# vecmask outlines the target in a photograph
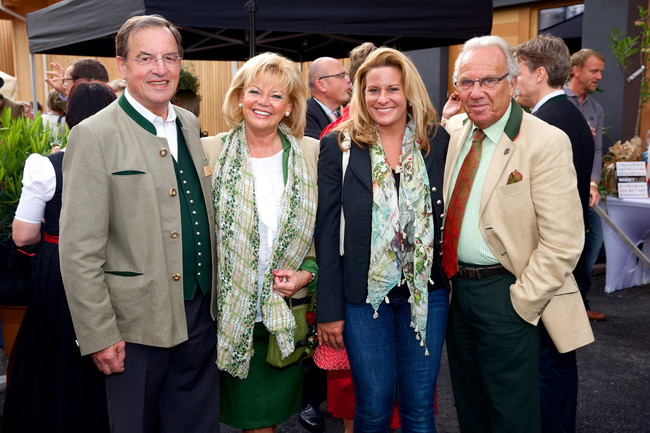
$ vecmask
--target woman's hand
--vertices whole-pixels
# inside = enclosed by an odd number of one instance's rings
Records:
[[[444,107],[443,106],[441,123],[444,128],[447,121],[452,117],[460,112],[461,108],[460,96],[459,96],[458,92],[453,92],[450,96]]]
[[[321,323],[317,323],[317,333],[320,343],[330,348],[337,350],[344,349],[345,347],[342,334],[345,321],[341,319],[340,321]]]
[[[283,270],[276,270],[274,273],[274,290],[286,298],[293,296],[298,291],[312,281],[313,276],[310,272],[302,270],[301,271]]]

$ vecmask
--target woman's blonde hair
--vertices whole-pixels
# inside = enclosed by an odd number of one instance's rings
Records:
[[[353,140],[363,146],[370,146],[377,141],[375,123],[368,111],[365,98],[365,92],[367,85],[367,75],[370,70],[381,67],[394,67],[400,70],[402,76],[405,96],[408,104],[407,109],[415,125],[415,138],[420,144],[420,148],[428,154],[429,148],[428,134],[437,122],[436,112],[431,103],[425,86],[416,68],[406,55],[395,49],[383,47],[371,53],[356,73],[353,97],[350,112],[350,119],[340,124],[337,128],[348,132]]]
[[[289,127],[293,136],[299,138],[303,137],[306,120],[306,110],[307,90],[301,73],[296,63],[276,53],[267,52],[256,56],[247,61],[234,76],[225,98],[222,110],[225,118],[230,127],[243,123],[243,111],[239,104],[241,96],[258,76],[263,76],[277,80],[279,86],[284,87],[292,107],[289,117],[283,118],[283,122]]]

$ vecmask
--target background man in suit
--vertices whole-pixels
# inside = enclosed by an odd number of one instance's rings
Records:
[[[518,81],[516,101],[522,106],[531,108],[531,114],[564,131],[570,138],[572,147],[573,161],[577,176],[577,182],[582,208],[583,221],[586,219],[590,198],[590,182],[594,149],[592,133],[587,122],[577,108],[568,99],[563,89],[563,85],[569,72],[570,58],[569,50],[562,39],[548,35],[543,35],[525,42],[513,48],[513,53],[519,64],[520,75]],[[575,350],[559,354],[543,325],[540,325],[541,335],[541,344],[540,371],[542,432],[548,433],[563,432],[575,432],[575,421],[577,405],[578,376]],[[585,277],[584,250],[573,273],[578,284],[584,283]]]
[[[567,352],[594,340],[572,272],[578,260],[583,244],[582,218],[569,139],[563,132],[524,112],[512,99],[517,83],[518,67],[506,42],[495,35],[472,39],[465,44],[455,64],[454,80],[465,115],[454,116],[446,125],[451,137],[446,162],[443,191],[447,210],[444,229],[442,265],[453,284],[447,340],[450,370],[460,427],[462,432],[519,432],[534,433],[540,431],[539,381],[539,360],[540,340],[538,322],[542,320],[559,351]]]
[[[340,106],[349,101],[352,88],[352,84],[344,67],[338,60],[328,57],[322,57],[315,60],[310,67],[308,74],[308,80],[311,97],[307,102],[307,109],[305,135],[318,139],[325,128],[333,121],[340,116]]]
[[[134,16],[122,26],[116,38],[117,65],[120,75],[128,83],[125,92],[116,102],[75,127],[71,132],[63,165],[64,178],[60,252],[65,259],[61,269],[69,305],[82,355],[90,354],[98,368],[106,374],[108,410],[112,432],[206,432],[219,432],[219,378],[216,364],[216,329],[211,314],[215,272],[211,174],[199,140],[198,122],[195,116],[169,103],[177,87],[183,51],[179,31],[161,16]]]
[[[571,68],[569,73],[570,81],[564,88],[569,100],[576,105],[592,128],[594,139],[594,156],[591,174],[590,193],[590,207],[597,205],[602,200],[597,188],[601,178],[602,158],[602,132],[604,117],[604,111],[601,105],[589,95],[596,90],[604,69],[604,55],[592,49],[583,49],[571,55]],[[605,314],[591,309],[587,297],[591,284],[591,274],[603,243],[603,237],[600,217],[593,210],[589,209],[586,222],[587,230],[585,242],[585,261],[587,280],[583,282],[579,281],[579,286],[589,319],[601,321],[607,318]]]
[[[341,115],[340,111],[341,105],[349,101],[352,88],[352,84],[346,70],[339,60],[328,57],[317,58],[311,65],[308,74],[308,79],[311,98],[307,100],[305,135],[319,140],[322,131]],[[315,366],[313,360],[309,359],[304,362],[303,405],[299,413],[299,420],[302,426],[312,432],[317,433],[324,430],[324,422],[318,406],[326,394],[326,373]]]

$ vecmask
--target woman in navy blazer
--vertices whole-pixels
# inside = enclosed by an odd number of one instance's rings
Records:
[[[318,168],[319,197],[315,236],[319,272],[317,298],[318,333],[321,343],[336,349],[346,347],[350,362],[357,401],[354,423],[354,432],[387,432],[396,391],[402,420],[402,431],[435,432],[434,407],[435,386],[446,327],[449,286],[440,266],[442,220],[444,216],[442,182],[449,135],[435,123],[436,115],[417,70],[405,55],[393,49],[383,48],[371,54],[357,73],[350,119],[322,139]],[[412,229],[398,204],[417,196],[414,218],[422,226]],[[344,255],[339,255],[341,211],[345,216]],[[412,271],[422,269],[414,251],[418,246],[427,273]],[[417,238],[423,231],[429,234],[425,244],[413,241],[414,231]],[[343,168],[343,151],[350,143],[348,168]],[[400,230],[379,230],[385,220]],[[387,264],[376,257],[396,257]],[[377,283],[377,274],[391,275]],[[382,178],[389,165],[393,175]],[[414,253],[408,258],[402,251],[410,251]]]

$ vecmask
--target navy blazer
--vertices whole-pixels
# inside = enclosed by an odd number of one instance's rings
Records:
[[[577,107],[564,95],[558,95],[546,101],[533,115],[562,130],[567,134],[571,142],[574,166],[576,171],[578,189],[582,206],[585,225],[587,222],[587,214],[589,207],[591,173],[593,165],[594,153],[594,139],[587,121]]]
[[[330,118],[319,104],[312,98],[307,99],[306,124],[304,132],[304,135],[314,138],[318,140],[322,132],[331,122]]]
[[[314,237],[319,271],[317,286],[317,322],[322,323],[344,320],[344,303],[357,304],[365,302],[367,295],[367,282],[370,260],[372,193],[371,164],[369,151],[352,142],[349,161],[342,189],[342,154],[338,141],[339,131],[335,131],[322,138],[318,167],[318,210]],[[435,229],[435,260],[432,269],[429,290],[449,287],[440,265],[442,224],[444,215],[443,193],[442,189],[444,167],[450,135],[439,125],[434,135],[430,136],[431,151],[424,158],[429,177]],[[344,210],[345,222],[344,257],[339,256],[340,221],[341,205]]]

